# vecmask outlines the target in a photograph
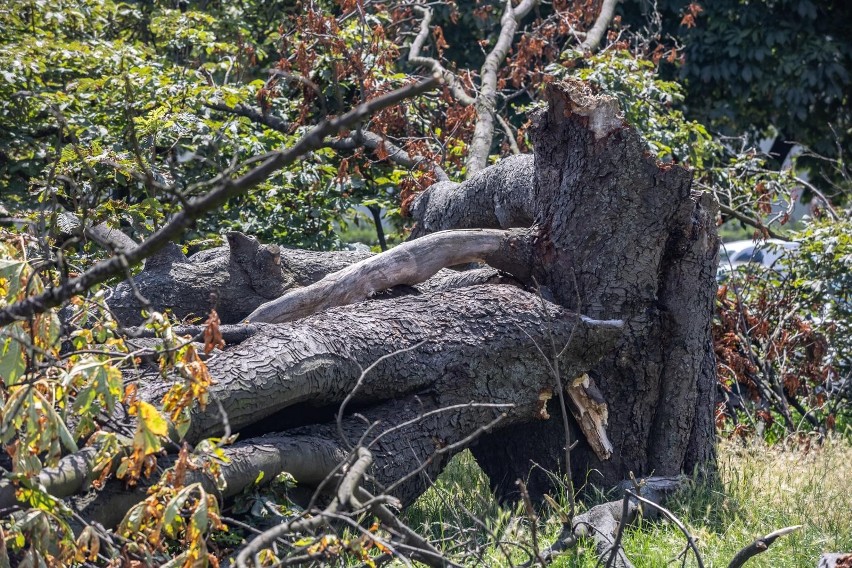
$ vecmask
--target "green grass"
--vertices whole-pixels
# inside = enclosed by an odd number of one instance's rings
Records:
[[[749,567],[788,567],[815,566],[822,551],[852,551],[852,443],[847,439],[831,439],[820,447],[813,445],[807,450],[723,442],[719,449],[720,482],[716,484],[694,484],[685,488],[667,504],[697,539],[706,566],[725,566],[739,549],[758,537],[786,526],[803,525],[802,529],[777,541],[769,550],[749,561]],[[530,524],[520,508],[511,510],[498,506],[490,493],[486,479],[469,453],[465,452],[454,459],[433,487],[406,512],[406,522],[441,544],[446,552],[458,562],[471,566],[507,566],[507,555],[516,563],[529,558],[524,551],[532,546]],[[679,530],[671,523],[643,521],[628,530],[624,539],[625,551],[637,567],[665,566],[683,549],[685,541]],[[591,543],[582,543],[552,565],[559,567],[593,567],[596,561]],[[557,513],[547,508],[537,526],[540,543],[550,543],[561,528]],[[686,565],[696,566],[691,557]]]

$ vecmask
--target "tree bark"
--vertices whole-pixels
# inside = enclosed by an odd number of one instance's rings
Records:
[[[517,478],[526,478],[533,498],[552,488],[551,472],[565,471],[565,432],[556,406],[556,378],[547,359],[566,346],[559,379],[568,390],[583,427],[570,417],[573,479],[611,487],[630,475],[672,474],[712,465],[714,360],[709,337],[718,247],[714,226],[717,206],[710,196],[690,192],[690,170],[654,160],[636,131],[622,121],[615,100],[596,94],[580,82],[566,82],[547,87],[548,108],[533,117],[534,155],[510,157],[461,184],[436,183],[415,201],[413,243],[354,267],[346,267],[367,257],[344,253],[307,253],[261,244],[240,234],[229,234],[229,246],[185,258],[176,250],[152,259],[133,283],[118,286],[110,302],[120,317],[132,322],[140,307],[137,292],[148,295],[156,308],[171,307],[178,315],[206,315],[214,291],[223,322],[239,322],[260,305],[298,288],[303,296],[332,282],[328,295],[350,275],[431,241],[422,237],[443,230],[494,229],[511,245],[475,254],[511,276],[488,269],[460,272],[443,269],[425,282],[417,282],[447,262],[413,264],[417,278],[401,273],[377,279],[387,285],[406,284],[395,291],[401,298],[348,296],[331,308],[320,301],[298,314],[302,319],[285,324],[248,326],[240,344],[210,357],[207,365],[216,382],[211,395],[224,407],[232,427],[248,435],[303,426],[311,436],[326,436],[329,412],[357,386],[352,407],[394,423],[394,405],[418,404],[422,410],[472,402],[515,404],[505,419],[477,439],[466,437],[484,425],[485,415],[465,423],[462,412],[445,417],[458,434],[450,436],[444,422],[422,423],[406,434],[409,440],[465,440],[501,497],[512,498]],[[435,452],[434,442],[413,453],[376,453],[375,468],[386,468],[388,480]],[[194,440],[222,432],[217,404],[195,413],[189,438]],[[152,382],[139,389],[145,399],[157,402],[168,386]],[[361,380],[361,367],[399,349],[411,349],[381,362]],[[414,484],[399,489],[408,501],[426,486]],[[533,292],[494,283],[517,281]],[[279,436],[302,435],[290,429]]]
[[[260,331],[238,345],[210,358],[206,363],[214,383],[209,393],[227,414],[230,427],[236,431],[298,404],[317,408],[342,402],[358,383],[354,404],[364,406],[414,393],[436,390],[458,396],[461,402],[480,402],[537,400],[544,385],[553,385],[547,373],[548,364],[536,347],[544,344],[550,333],[564,344],[571,336],[573,345],[564,355],[564,366],[580,372],[605,354],[621,331],[620,321],[602,322],[579,317],[534,295],[511,286],[487,285],[366,303],[332,309],[295,322],[262,327]],[[223,433],[219,405],[209,404],[206,410],[195,410],[187,437],[191,442]],[[140,386],[140,397],[158,403],[170,386],[156,379]],[[380,362],[360,383],[361,370],[381,357],[402,349],[411,349]]]
[[[571,374],[581,374],[610,350],[622,332],[621,322],[592,320],[574,314],[510,285],[483,285],[336,308],[291,323],[259,326],[251,337],[206,361],[213,383],[209,396],[219,402],[194,411],[186,439],[191,442],[224,433],[223,410],[234,433],[266,419],[274,433],[241,442],[225,449],[232,462],[222,467],[228,486],[224,498],[239,493],[263,471],[267,480],[287,470],[304,486],[316,485],[334,469],[353,445],[364,444],[376,456],[372,476],[378,489],[393,488],[392,493],[407,504],[420,495],[453,455],[471,443],[479,432],[544,419],[543,404],[555,392],[548,361],[538,350],[551,336],[563,343],[572,340],[559,362]],[[124,492],[119,485],[75,500],[75,506],[82,517],[113,525],[145,492]],[[44,473],[41,482],[62,497],[79,492],[91,481],[91,458],[80,455],[69,458],[58,470]],[[169,387],[158,378],[140,381],[138,397],[156,404]],[[350,408],[360,416],[346,413],[338,429],[321,408],[337,408],[351,393]],[[13,498],[14,487],[0,487],[0,505]],[[365,374],[361,368],[389,354]],[[296,427],[285,428],[296,414]]]
[[[462,184],[436,184],[414,204],[415,237],[437,230],[460,228],[522,226],[531,218],[531,276],[557,303],[598,319],[625,319],[626,331],[615,350],[590,372],[609,408],[608,435],[616,447],[611,459],[601,460],[582,440],[571,456],[575,479],[584,480],[586,472],[595,471],[594,484],[613,485],[630,474],[670,474],[708,464],[713,459],[712,392],[714,368],[709,332],[715,287],[718,241],[714,227],[716,207],[712,197],[690,193],[691,173],[684,167],[656,162],[635,130],[621,120],[614,99],[596,94],[578,81],[548,87],[548,108],[533,117],[534,156],[504,159],[503,175],[496,178],[493,167]],[[550,421],[522,426],[481,439],[473,451],[499,493],[511,497],[516,479],[529,477],[532,461],[550,471],[564,471],[564,435],[562,425]],[[537,473],[530,481],[531,494],[546,490],[550,484],[546,475]],[[564,382],[576,378],[566,374]]]
[[[169,245],[145,261],[144,271],[134,277],[115,286],[107,304],[124,325],[137,325],[142,322],[139,294],[147,299],[150,308],[161,312],[168,309],[180,319],[205,318],[212,307],[216,309],[223,323],[238,323],[261,304],[279,297],[288,291],[314,282],[353,263],[369,257],[370,253],[348,252],[317,252],[286,248],[271,244],[263,245],[254,238],[235,232],[227,233],[227,246],[205,250],[187,258],[176,245]]]

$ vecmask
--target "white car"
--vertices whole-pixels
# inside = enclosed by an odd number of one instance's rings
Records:
[[[799,243],[784,241],[776,239],[770,239],[763,241],[743,240],[720,244],[720,257],[718,273],[717,277],[723,277],[738,267],[751,263],[759,264],[770,268],[789,251],[798,248]]]

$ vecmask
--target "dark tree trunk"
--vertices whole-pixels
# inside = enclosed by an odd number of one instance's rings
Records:
[[[591,482],[611,487],[630,473],[668,475],[712,462],[714,445],[712,391],[715,372],[709,333],[715,287],[718,241],[714,226],[716,211],[712,197],[690,193],[691,173],[685,168],[655,161],[636,132],[617,118],[613,101],[587,92],[584,85],[573,83],[548,89],[549,108],[533,118],[534,157],[519,157],[504,161],[502,185],[492,180],[496,167],[456,187],[445,184],[434,186],[413,208],[416,218],[424,221],[417,236],[430,231],[474,226],[497,227],[522,226],[532,218],[533,242],[532,275],[557,303],[598,319],[625,319],[627,329],[617,348],[590,372],[609,407],[608,435],[616,449],[610,459],[602,460],[582,441],[571,455],[575,479],[584,480],[587,472],[594,471]],[[497,432],[481,440],[473,451],[495,488],[506,497],[514,490],[514,479],[528,477],[532,461],[550,471],[564,471],[564,429],[556,420],[515,427],[511,432]],[[544,473],[533,475],[531,491],[545,490],[549,484]],[[479,215],[466,214],[474,202]],[[448,212],[439,216],[437,206]]]

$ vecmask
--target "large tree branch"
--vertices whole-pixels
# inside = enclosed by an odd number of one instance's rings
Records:
[[[505,60],[514,39],[514,35],[521,20],[538,4],[540,0],[523,0],[518,6],[513,8],[511,0],[507,0],[505,11],[501,19],[501,29],[495,46],[487,56],[481,70],[481,82],[480,91],[476,99],[476,108],[477,118],[467,160],[467,174],[468,178],[486,167],[493,138],[498,76],[499,69]]]
[[[189,200],[183,210],[172,217],[168,223],[140,244],[130,250],[98,263],[79,276],[0,310],[0,327],[16,320],[27,318],[56,306],[76,295],[83,294],[94,285],[126,272],[128,268],[140,262],[180,235],[198,218],[207,212],[220,206],[230,199],[245,193],[259,184],[275,172],[293,163],[300,157],[323,146],[326,137],[342,129],[350,127],[376,112],[431,89],[440,82],[440,77],[432,77],[396,90],[366,102],[340,117],[322,121],[302,137],[291,148],[268,153],[245,164],[261,161],[261,164],[239,177],[233,179],[231,171],[211,181],[213,188],[203,195]]]
[[[296,320],[328,308],[365,300],[374,293],[400,285],[412,285],[425,281],[443,268],[483,260],[496,267],[513,267],[517,277],[524,278],[528,274],[516,274],[530,269],[522,265],[529,257],[529,238],[526,231],[509,231],[477,229],[438,232],[403,244],[381,254],[364,260],[326,277],[312,285],[291,291],[283,296],[260,306],[246,318],[247,322],[277,323]]]
[[[297,322],[265,326],[240,345],[211,355],[206,364],[214,383],[208,395],[220,403],[193,411],[192,424],[186,438],[192,442],[224,431],[223,413],[233,433],[285,409],[274,421],[274,427],[281,431],[306,411],[316,421],[322,413],[317,408],[334,408],[346,398],[359,405],[361,416],[342,413],[341,422],[302,426],[279,434],[244,441],[225,449],[231,461],[222,468],[228,483],[225,498],[252,484],[261,470],[267,480],[287,470],[302,483],[315,486],[344,458],[349,448],[344,440],[361,440],[383,462],[375,474],[377,483],[386,486],[407,479],[394,494],[409,503],[424,489],[424,478],[415,471],[434,477],[453,454],[467,445],[467,438],[500,417],[500,427],[541,419],[542,395],[553,394],[552,376],[537,347],[550,337],[559,344],[570,344],[560,359],[566,376],[578,376],[608,352],[622,333],[621,321],[595,321],[576,315],[513,287],[489,285],[417,297],[408,297],[331,310]],[[88,450],[64,460],[55,471],[48,471],[38,479],[50,492],[63,496],[81,491],[91,479],[95,451]],[[98,497],[105,506],[89,505],[85,517],[114,524],[119,503],[140,498],[121,494]],[[138,396],[147,401],[158,402],[171,385],[144,380]],[[14,501],[14,487],[0,485],[0,505]],[[379,421],[382,428],[366,436],[365,429]],[[374,362],[369,372],[362,371],[365,362]]]

